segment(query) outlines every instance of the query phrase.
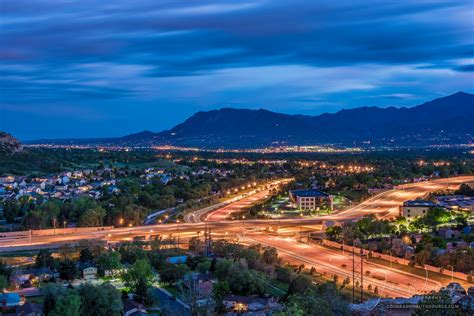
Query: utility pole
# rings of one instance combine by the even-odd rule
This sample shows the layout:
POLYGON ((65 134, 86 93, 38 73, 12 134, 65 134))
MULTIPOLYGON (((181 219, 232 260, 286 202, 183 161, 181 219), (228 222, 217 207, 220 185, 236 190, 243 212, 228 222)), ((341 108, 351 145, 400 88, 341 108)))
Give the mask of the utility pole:
POLYGON ((210 255, 211 251, 212 244, 211 229, 212 228, 205 228, 204 239, 204 253, 207 258, 210 255))
POLYGON ((356 282, 360 282, 359 287, 360 285, 360 297, 361 303, 363 300, 363 289, 364 291, 363 284, 364 273, 363 268, 363 249, 360 250, 360 262, 356 261, 356 259, 355 246, 352 246, 352 268, 353 278, 352 299, 353 303, 355 303, 356 295, 356 282))
POLYGON ((352 281, 353 284, 352 289, 352 303, 355 304, 355 256, 354 247, 352 247, 352 272, 353 276, 352 281))
POLYGON ((363 251, 363 250, 362 247, 360 251, 361 259, 360 263, 361 269, 361 286, 360 290, 361 300, 361 304, 363 301, 363 293, 364 289, 363 284, 363 254, 364 256, 363 251))

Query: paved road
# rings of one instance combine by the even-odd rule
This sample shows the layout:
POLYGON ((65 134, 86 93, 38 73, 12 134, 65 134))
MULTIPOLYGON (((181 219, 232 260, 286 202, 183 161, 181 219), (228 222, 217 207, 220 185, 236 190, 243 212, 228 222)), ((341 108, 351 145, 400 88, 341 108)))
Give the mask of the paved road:
MULTIPOLYGON (((406 185, 377 195, 350 209, 334 214, 316 218, 272 220, 220 221, 230 213, 238 211, 247 206, 245 200, 238 201, 208 214, 208 209, 194 219, 198 222, 174 224, 166 224, 125 228, 107 228, 95 231, 76 232, 61 234, 62 229, 56 229, 56 234, 51 234, 51 230, 42 234, 38 232, 30 238, 24 234, 0 238, 0 252, 15 250, 37 249, 45 247, 59 246, 65 243, 72 243, 82 240, 100 239, 109 241, 116 240, 132 239, 136 236, 147 236, 171 234, 178 233, 183 236, 190 236, 207 228, 212 228, 213 232, 223 234, 227 232, 234 234, 240 234, 251 227, 260 228, 271 226, 283 228, 279 231, 298 232, 300 226, 319 225, 324 220, 344 221, 360 219, 363 215, 371 213, 383 217, 392 217, 398 215, 398 207, 403 201, 420 197, 431 191, 442 189, 452 186, 458 186, 460 183, 474 181, 474 176, 467 176, 406 185), (209 221, 199 222, 203 216, 209 216, 209 221)), ((277 248, 282 256, 288 260, 297 263, 303 263, 308 266, 315 266, 318 271, 346 276, 352 276, 351 267, 351 258, 335 251, 319 246, 311 246, 299 243, 292 239, 281 239, 255 232, 245 236, 247 241, 257 242, 277 248)), ((410 296, 417 293, 425 293, 440 286, 437 282, 423 278, 401 271, 369 263, 371 274, 365 281, 377 286, 381 295, 398 296, 410 296), (384 275, 387 281, 378 280, 374 275, 384 275)))
POLYGON ((382 217, 395 217, 399 215, 399 207, 405 200, 412 200, 423 196, 430 192, 445 189, 458 187, 462 183, 474 181, 474 176, 462 176, 450 178, 439 179, 417 183, 402 185, 394 189, 383 192, 366 200, 360 204, 345 211, 341 212, 333 217, 340 220, 349 219, 356 219, 366 214, 372 213, 382 217))
MULTIPOLYGON (((130 239, 136 236, 140 236, 175 233, 179 231, 195 232, 202 231, 205 227, 209 227, 216 231, 223 231, 238 230, 242 228, 242 221, 220 221, 214 222, 207 222, 151 225, 147 226, 139 226, 128 228, 106 228, 102 230, 87 232, 71 232, 61 235, 62 229, 56 229, 56 235, 52 235, 50 230, 44 235, 39 232, 29 240, 28 236, 19 233, 17 237, 0 237, 0 252, 47 247, 52 244, 71 243, 81 240, 98 239, 130 239)), ((465 182, 474 181, 474 176, 465 176, 455 178, 441 179, 409 185, 379 194, 348 210, 335 214, 322 216, 314 218, 271 220, 246 220, 244 225, 262 226, 290 226, 317 225, 326 220, 343 221, 356 220, 369 213, 377 214, 381 216, 395 216, 398 212, 398 206, 405 200, 419 197, 433 190, 438 190, 465 182)))
POLYGON ((183 220, 188 223, 198 223, 206 221, 225 221, 233 214, 241 213, 245 208, 264 200, 271 194, 270 190, 283 184, 286 184, 293 180, 289 178, 287 179, 282 179, 269 182, 251 191, 233 198, 221 203, 217 204, 186 214, 183 220))
MULTIPOLYGON (((243 240, 268 246, 275 247, 283 258, 288 261, 295 264, 305 264, 305 268, 315 267, 317 272, 324 273, 331 278, 336 273, 339 277, 340 282, 346 277, 352 278, 352 257, 350 253, 343 254, 339 251, 329 249, 319 245, 301 243, 291 238, 274 237, 261 234, 252 234, 243 236, 243 240)), ((371 284, 373 288, 378 287, 379 295, 384 296, 409 297, 416 294, 426 294, 433 290, 437 290, 442 286, 439 282, 385 266, 368 262, 364 259, 364 273, 370 270, 370 275, 364 275, 364 288, 371 284)), ((361 260, 356 258, 356 262, 361 260)), ((360 265, 355 268, 359 269, 360 265)))

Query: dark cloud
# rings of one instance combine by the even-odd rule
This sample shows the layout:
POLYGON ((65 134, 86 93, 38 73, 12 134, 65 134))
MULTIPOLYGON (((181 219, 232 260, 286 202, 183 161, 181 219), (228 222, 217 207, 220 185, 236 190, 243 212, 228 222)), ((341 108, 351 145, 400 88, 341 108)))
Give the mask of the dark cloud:
MULTIPOLYGON (((400 96, 414 95, 427 99, 467 88, 472 69, 474 8, 469 1, 359 1, 270 1, 262 0, 208 1, 91 1, 3 0, 0 5, 2 17, 0 32, 0 69, 2 93, 0 103, 28 102, 69 104, 73 107, 100 107, 99 100, 108 100, 123 105, 143 106, 143 110, 163 114, 165 105, 173 104, 185 109, 166 122, 150 126, 133 126, 132 131, 146 128, 158 130, 181 120, 184 113, 224 104, 239 104, 243 107, 264 107, 291 112, 306 111, 317 113, 322 110, 321 104, 334 104, 351 107, 366 104, 391 105, 390 100, 406 104, 414 99, 400 96), (448 76, 453 80, 443 86, 441 81, 448 76)), ((147 116, 142 112, 136 112, 134 117, 147 116)))
POLYGON ((456 70, 466 72, 474 72, 474 64, 470 64, 468 65, 463 65, 456 68, 456 70))

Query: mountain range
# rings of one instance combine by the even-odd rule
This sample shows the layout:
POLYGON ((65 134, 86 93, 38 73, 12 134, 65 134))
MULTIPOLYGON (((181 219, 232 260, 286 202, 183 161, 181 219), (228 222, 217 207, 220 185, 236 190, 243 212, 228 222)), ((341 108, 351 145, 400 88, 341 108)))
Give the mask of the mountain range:
POLYGON ((281 114, 262 109, 257 110, 226 108, 197 113, 169 130, 156 133, 147 131, 116 138, 90 140, 57 140, 53 142, 74 143, 109 143, 134 146, 165 145, 185 146, 205 148, 255 148, 276 145, 321 145, 325 144, 342 145, 354 145, 369 144, 373 146, 422 146, 440 144, 462 144, 474 142, 474 94, 460 92, 416 106, 397 108, 362 107, 340 111, 332 114, 327 113, 315 116, 281 114))

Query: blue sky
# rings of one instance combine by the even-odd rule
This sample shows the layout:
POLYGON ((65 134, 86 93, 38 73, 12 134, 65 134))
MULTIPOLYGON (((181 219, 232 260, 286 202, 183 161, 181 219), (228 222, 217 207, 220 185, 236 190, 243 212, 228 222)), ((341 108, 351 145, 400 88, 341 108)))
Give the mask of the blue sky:
POLYGON ((474 92, 474 5, 469 1, 312 1, 240 0, 236 1, 82 0, 1 0, 0 8, 0 128, 22 139, 119 136, 143 130, 158 131, 172 127, 197 111, 225 107, 262 108, 285 113, 315 114, 362 106, 410 106, 459 91, 474 92))

